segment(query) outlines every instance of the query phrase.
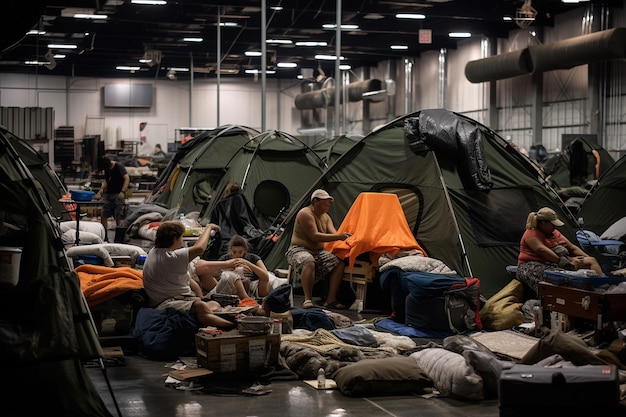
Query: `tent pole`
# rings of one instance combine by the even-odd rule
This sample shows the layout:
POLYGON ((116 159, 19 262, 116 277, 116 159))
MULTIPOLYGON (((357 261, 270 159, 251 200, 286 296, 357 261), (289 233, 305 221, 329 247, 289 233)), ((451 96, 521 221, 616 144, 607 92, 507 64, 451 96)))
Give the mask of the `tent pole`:
POLYGON ((464 260, 470 277, 473 277, 473 272, 472 272, 467 253, 460 230, 457 220, 455 216, 448 190, 444 180, 442 172, 438 162, 437 157, 433 151, 433 156, 439 177, 449 209, 452 214, 452 218, 456 233, 461 247, 463 260, 464 260))

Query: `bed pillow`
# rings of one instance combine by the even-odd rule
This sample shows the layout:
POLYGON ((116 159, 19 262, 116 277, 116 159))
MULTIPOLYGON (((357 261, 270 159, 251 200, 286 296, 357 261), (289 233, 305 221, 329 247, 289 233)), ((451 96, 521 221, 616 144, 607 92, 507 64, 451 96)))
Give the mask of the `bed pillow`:
POLYGON ((376 359, 365 359, 343 367, 336 371, 333 376, 338 388, 344 395, 352 397, 373 396, 400 395, 423 392, 424 388, 432 386, 432 381, 411 357, 400 356, 376 359))
POLYGON ((393 259, 378 268, 381 273, 392 268, 398 268, 407 272, 429 272, 445 274, 456 274, 456 271, 451 269, 440 260, 419 255, 411 255, 393 259))
POLYGON ((436 389, 444 395, 464 400, 481 400, 484 398, 483 387, 483 379, 466 361, 462 355, 442 348, 427 348, 411 354, 409 357, 416 361, 417 365, 424 371, 433 382, 436 389))

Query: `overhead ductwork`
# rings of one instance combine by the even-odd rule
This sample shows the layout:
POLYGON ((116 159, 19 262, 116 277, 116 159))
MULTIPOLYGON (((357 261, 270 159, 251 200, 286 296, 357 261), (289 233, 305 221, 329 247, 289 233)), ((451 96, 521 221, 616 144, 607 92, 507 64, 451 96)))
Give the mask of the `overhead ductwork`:
MULTIPOLYGON (((334 105, 334 101, 335 91, 334 86, 300 94, 295 97, 295 107, 300 110, 322 108, 334 105)), ((381 80, 377 79, 369 79, 348 84, 346 87, 348 90, 348 101, 353 102, 364 100, 364 93, 370 101, 381 101, 385 96, 379 95, 368 97, 367 92, 380 92, 383 88, 383 84, 381 80)))
POLYGON ((596 62, 622 58, 626 57, 626 28, 615 28, 608 30, 597 32, 544 45, 536 45, 528 47, 533 67, 533 72, 542 72, 561 69, 569 69, 576 66, 596 62))
POLYGON ((533 73, 539 73, 554 70, 571 68, 589 63, 624 58, 626 54, 626 28, 616 28, 542 45, 534 45, 521 50, 473 61, 467 63, 465 69, 466 78, 473 83, 492 81, 533 73))
POLYGON ((525 49, 515 51, 490 57, 484 59, 467 62, 465 69, 465 76, 470 82, 476 83, 514 77, 527 74, 533 71, 529 51, 526 47, 525 49))

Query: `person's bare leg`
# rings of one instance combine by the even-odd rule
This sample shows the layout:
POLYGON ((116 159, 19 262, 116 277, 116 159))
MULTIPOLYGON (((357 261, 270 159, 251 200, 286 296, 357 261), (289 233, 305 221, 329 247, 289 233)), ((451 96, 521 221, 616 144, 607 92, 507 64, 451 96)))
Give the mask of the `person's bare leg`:
MULTIPOLYGON (((198 275, 202 289, 206 292, 210 292, 216 285, 217 287, 217 282, 216 278, 211 275, 198 275)), ((196 271, 198 271, 197 268, 196 271)))
POLYGON ((329 287, 328 296, 326 302, 327 304, 331 304, 338 300, 336 300, 340 285, 343 278, 344 270, 345 266, 343 262, 341 262, 331 271, 329 281, 329 287))
POLYGON ((300 278, 305 300, 312 300, 312 296, 313 288, 315 281, 315 262, 309 262, 303 267, 300 278))
POLYGON ((237 295, 240 299, 249 298, 251 297, 247 294, 243 281, 244 280, 238 279, 235 282, 235 287, 237 295))
POLYGON ((596 258, 589 256, 583 258, 583 264, 584 268, 589 269, 591 269, 600 275, 603 275, 604 273, 596 258))
POLYGON ((235 327, 235 323, 225 319, 213 314, 211 304, 201 301, 196 301, 192 307, 191 312, 195 314, 201 326, 212 326, 216 327, 220 329, 231 329, 235 327))

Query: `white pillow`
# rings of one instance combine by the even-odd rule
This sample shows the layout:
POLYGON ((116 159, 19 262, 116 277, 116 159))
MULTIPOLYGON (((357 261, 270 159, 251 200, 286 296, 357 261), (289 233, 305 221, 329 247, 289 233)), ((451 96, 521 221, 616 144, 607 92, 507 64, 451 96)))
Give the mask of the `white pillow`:
POLYGON ((481 400, 484 398, 482 377, 476 372, 472 366, 468 364, 462 355, 442 348, 427 348, 410 355, 431 379, 436 389, 444 395, 465 400, 481 400))
POLYGON ((378 271, 383 272, 394 267, 399 268, 407 272, 428 272, 446 274, 456 274, 456 271, 451 269, 441 261, 435 258, 425 257, 421 255, 412 255, 398 258, 391 260, 380 267, 378 271))

